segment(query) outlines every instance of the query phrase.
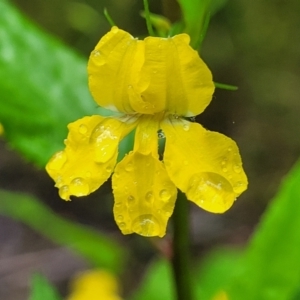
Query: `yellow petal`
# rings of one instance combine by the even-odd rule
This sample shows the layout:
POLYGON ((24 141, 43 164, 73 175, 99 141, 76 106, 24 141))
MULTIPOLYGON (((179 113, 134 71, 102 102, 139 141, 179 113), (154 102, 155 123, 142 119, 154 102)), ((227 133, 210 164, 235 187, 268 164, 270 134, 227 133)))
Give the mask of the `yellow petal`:
POLYGON ((56 187, 59 188, 60 197, 65 200, 69 200, 71 195, 79 197, 87 195, 99 188, 110 176, 116 163, 118 151, 117 151, 119 142, 132 128, 135 124, 127 124, 115 119, 98 116, 85 117, 74 122, 68 125, 69 131, 68 137, 65 142, 66 146, 64 150, 57 153, 51 158, 46 167, 46 170, 56 183, 56 187))
POLYGON ((87 271, 79 275, 72 281, 71 286, 71 292, 67 299, 68 300, 121 300, 121 297, 117 294, 119 294, 119 289, 117 281, 115 277, 110 273, 106 271, 100 270, 95 270, 91 271, 87 271))
MULTIPOLYGON (((170 38, 164 38, 148 37, 144 40, 145 46, 145 62, 141 71, 141 78, 139 82, 140 91, 145 102, 150 102, 152 106, 147 107, 149 112, 159 112, 164 110, 179 115, 190 116, 197 115, 203 111, 210 102, 214 91, 214 85, 212 79, 212 74, 206 65, 201 59, 196 51, 189 46, 189 36, 185 34, 181 34, 170 38)), ((136 110, 140 110, 140 107, 132 105, 136 110)))
POLYGON ((242 164, 238 149, 235 142, 229 138, 219 133, 205 130, 201 125, 178 119, 174 119, 161 125, 166 137, 166 145, 164 155, 164 160, 167 171, 171 179, 182 191, 186 193, 188 199, 192 201, 205 210, 216 213, 221 213, 230 208, 235 200, 247 187, 247 178, 242 168, 242 164))
POLYGON ((91 92, 95 100, 100 106, 116 111, 127 113, 135 112, 131 107, 129 99, 131 97, 141 100, 140 96, 136 92, 134 88, 138 79, 138 75, 144 59, 143 42, 136 40, 128 33, 113 26, 110 32, 105 35, 99 42, 90 56, 88 64, 89 86, 91 92))
POLYGON ((162 162, 155 158, 150 154, 145 155, 138 152, 130 152, 116 167, 115 172, 112 177, 113 192, 115 200, 114 209, 114 215, 116 222, 123 234, 129 234, 134 232, 143 236, 157 236, 161 237, 165 235, 168 220, 173 211, 177 193, 176 188, 169 178, 162 162))

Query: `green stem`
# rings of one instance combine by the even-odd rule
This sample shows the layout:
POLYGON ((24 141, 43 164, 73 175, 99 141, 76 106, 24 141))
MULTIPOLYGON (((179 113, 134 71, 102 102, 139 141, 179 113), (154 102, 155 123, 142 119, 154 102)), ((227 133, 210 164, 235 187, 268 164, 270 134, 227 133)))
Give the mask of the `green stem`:
POLYGON ((155 36, 152 25, 150 17, 150 13, 149 8, 148 0, 143 0, 145 13, 146 23, 148 32, 150 36, 155 36))
POLYGON ((106 18, 106 19, 108 22, 112 27, 116 25, 115 23, 108 12, 106 8, 104 8, 104 15, 106 18))
POLYGON ((189 244, 189 229, 188 206, 188 202, 183 193, 179 192, 174 211, 173 216, 174 237, 173 238, 173 253, 172 264, 175 281, 177 297, 177 300, 190 300, 194 299, 192 291, 192 284, 190 264, 189 257, 190 259, 189 244))
POLYGON ((215 87, 217 88, 229 90, 234 91, 238 90, 238 87, 236 86, 226 84, 215 82, 214 83, 215 87))

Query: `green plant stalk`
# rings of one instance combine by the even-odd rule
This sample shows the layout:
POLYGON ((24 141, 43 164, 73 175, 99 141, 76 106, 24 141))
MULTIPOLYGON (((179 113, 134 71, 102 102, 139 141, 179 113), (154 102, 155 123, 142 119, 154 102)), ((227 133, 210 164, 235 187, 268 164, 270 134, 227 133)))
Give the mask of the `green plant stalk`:
POLYGON ((190 263, 189 258, 190 258, 189 243, 189 231, 188 208, 188 201, 183 193, 179 192, 174 211, 173 216, 174 237, 173 238, 173 251, 172 266, 174 275, 175 283, 175 287, 177 296, 177 300, 192 300, 194 299, 193 295, 191 273, 190 263))
POLYGON ((149 5, 148 0, 143 0, 144 6, 145 15, 147 28, 148 32, 150 36, 155 36, 152 25, 151 20, 149 8, 149 5))

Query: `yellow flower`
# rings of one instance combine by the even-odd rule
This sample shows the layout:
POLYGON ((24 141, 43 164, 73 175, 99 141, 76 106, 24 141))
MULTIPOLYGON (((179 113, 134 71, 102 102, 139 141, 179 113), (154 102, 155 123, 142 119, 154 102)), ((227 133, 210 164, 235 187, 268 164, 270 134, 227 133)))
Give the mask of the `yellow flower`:
POLYGON ((177 194, 177 187, 186 194, 187 198, 207 211, 221 213, 230 208, 235 200, 247 187, 247 178, 242 168, 242 164, 238 149, 234 141, 222 134, 206 130, 199 124, 188 121, 186 118, 200 114, 210 102, 214 89, 211 72, 195 51, 189 45, 189 35, 182 34, 167 38, 148 37, 144 40, 135 39, 128 33, 115 27, 99 41, 88 62, 89 86, 94 99, 100 106, 121 113, 119 117, 104 117, 96 115, 83 118, 68 125, 69 133, 64 150, 55 154, 46 167, 49 174, 55 181, 61 198, 69 200, 71 194, 78 197, 87 195, 99 188, 112 175, 112 184, 115 201, 114 206, 114 217, 123 234, 137 233, 144 236, 164 236, 167 222, 173 211, 177 194), (134 149, 117 164, 118 146, 121 140, 135 129, 134 149), (166 140, 163 158, 158 157, 158 133, 165 136, 166 140))
POLYGON ((97 270, 92 271, 88 271, 80 275, 72 282, 71 287, 71 294, 67 298, 67 300, 121 300, 121 297, 118 296, 118 285, 115 277, 111 274, 105 271, 97 270))

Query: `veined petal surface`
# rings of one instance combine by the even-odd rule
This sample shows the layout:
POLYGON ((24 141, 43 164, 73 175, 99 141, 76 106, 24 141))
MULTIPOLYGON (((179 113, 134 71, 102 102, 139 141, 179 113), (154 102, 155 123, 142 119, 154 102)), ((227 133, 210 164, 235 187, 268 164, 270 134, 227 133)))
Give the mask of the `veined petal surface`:
POLYGON ((64 150, 57 153, 51 158, 46 167, 46 170, 56 183, 56 186, 59 190, 60 197, 65 200, 70 200, 70 196, 73 195, 78 197, 87 195, 99 188, 110 176, 116 163, 117 158, 119 141, 131 130, 134 125, 121 122, 120 120, 98 116, 93 116, 80 119, 68 125, 69 133, 65 141, 66 147, 64 150))
POLYGON ((221 213, 230 208, 235 200, 247 187, 247 178, 243 170, 238 148, 233 140, 219 133, 206 130, 199 124, 195 123, 191 123, 180 119, 172 119, 161 124, 163 130, 166 136, 166 145, 164 155, 164 162, 168 173, 172 181, 186 194, 188 199, 192 201, 205 210, 216 213, 221 213))

